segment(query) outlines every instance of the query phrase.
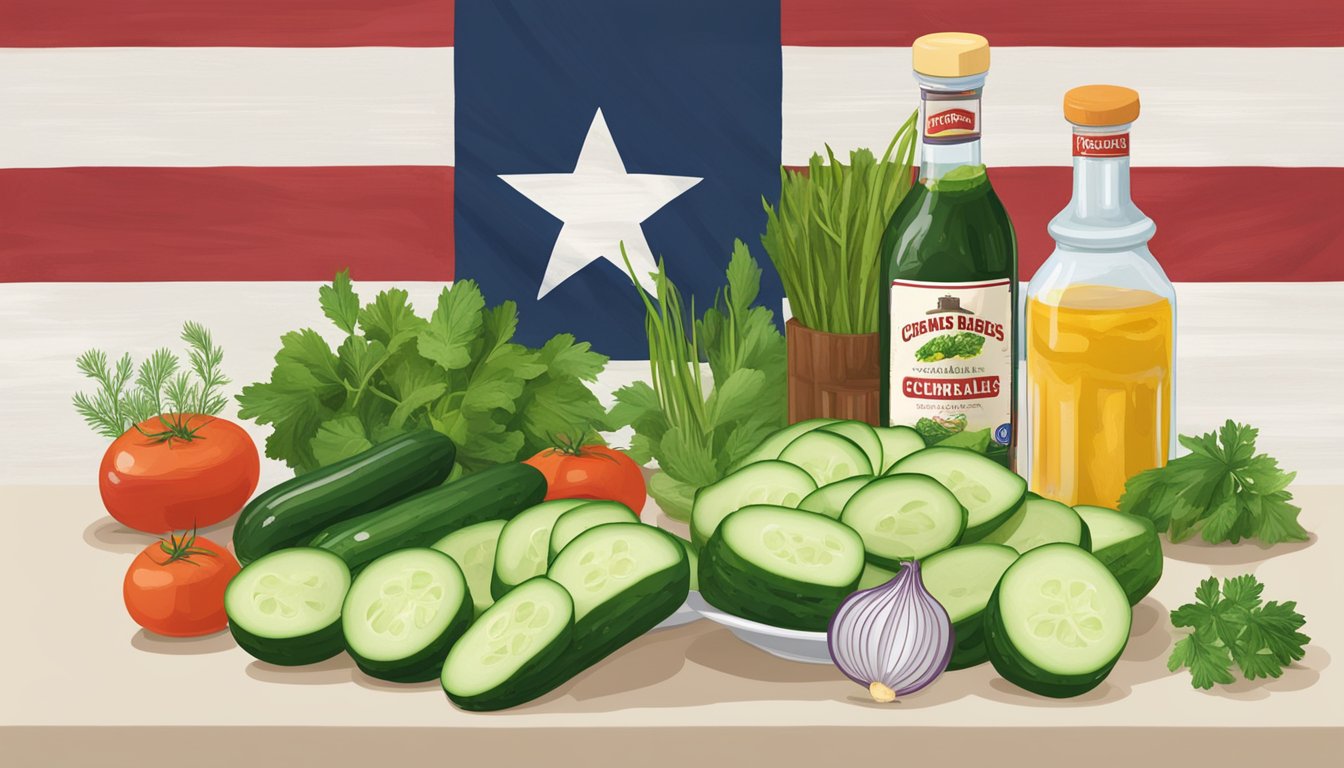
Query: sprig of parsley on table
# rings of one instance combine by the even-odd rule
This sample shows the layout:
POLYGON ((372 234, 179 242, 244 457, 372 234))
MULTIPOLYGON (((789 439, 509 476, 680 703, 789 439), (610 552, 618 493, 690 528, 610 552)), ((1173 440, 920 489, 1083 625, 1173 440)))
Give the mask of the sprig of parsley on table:
POLYGON ((1180 542, 1199 532, 1208 543, 1238 542, 1243 538, 1255 538, 1267 544, 1306 540, 1309 534, 1297 521, 1301 509, 1291 503, 1292 494, 1286 490, 1296 473, 1281 471, 1275 458, 1254 452, 1258 429, 1229 420, 1220 430, 1195 437, 1181 435, 1178 441, 1192 453, 1170 460, 1164 467, 1148 470, 1129 479, 1119 505, 1121 511, 1151 519, 1159 531, 1167 531, 1172 542, 1180 542))
POLYGON ((390 288, 362 306, 346 270, 319 290, 319 305, 344 337, 334 351, 318 332, 306 328, 283 335, 270 380, 246 386, 239 398, 241 416, 275 428, 266 443, 266 456, 284 461, 299 474, 347 458, 402 433, 424 427, 451 437, 458 447, 457 464, 467 471, 526 457, 552 445, 556 436, 605 425, 606 411, 588 387, 608 360, 568 334, 557 334, 537 350, 512 342, 518 322, 517 307, 511 300, 490 308, 475 281, 461 279, 442 291, 428 320, 416 314, 405 290, 390 288))
POLYGON ((1305 624, 1304 616, 1296 612, 1296 601, 1261 603, 1263 585, 1252 575, 1246 574, 1223 581, 1220 594, 1218 579, 1211 577, 1202 581, 1196 591, 1197 602, 1183 605, 1171 612, 1173 626, 1192 628, 1193 632, 1175 643, 1167 666, 1172 672, 1188 666, 1192 675, 1192 686, 1207 690, 1215 684, 1229 684, 1235 681, 1231 670, 1234 662, 1248 681, 1264 677, 1280 678, 1284 667, 1304 657, 1304 646, 1311 639, 1299 631, 1305 624))

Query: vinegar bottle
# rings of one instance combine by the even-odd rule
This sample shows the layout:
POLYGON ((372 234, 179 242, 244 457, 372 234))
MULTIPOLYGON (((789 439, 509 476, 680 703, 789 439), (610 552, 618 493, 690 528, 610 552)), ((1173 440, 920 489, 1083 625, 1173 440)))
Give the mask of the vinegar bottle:
POLYGON ((1035 492, 1064 503, 1115 507, 1130 476, 1165 464, 1173 447, 1175 293, 1172 285, 1146 245, 1157 228, 1131 201, 1129 180, 1130 126, 1139 117, 1139 94, 1128 88, 1095 84, 1069 90, 1064 97, 1064 116, 1073 126, 1073 189, 1071 202, 1048 225, 1057 247, 1028 285, 1026 317, 1027 413, 1030 448, 1030 485, 1035 492))

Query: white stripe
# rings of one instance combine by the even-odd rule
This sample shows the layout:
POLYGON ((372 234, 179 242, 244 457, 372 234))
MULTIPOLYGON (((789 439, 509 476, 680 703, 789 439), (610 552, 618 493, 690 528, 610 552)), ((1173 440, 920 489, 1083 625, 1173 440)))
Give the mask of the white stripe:
MULTIPOLYGON (((1112 83, 1135 88, 1140 94, 1143 112, 1132 130, 1135 166, 1211 166, 1252 165, 1335 168, 1344 164, 1344 143, 1336 140, 1344 120, 1344 48, 1073 48, 995 47, 983 102, 984 160, 992 166, 1071 165, 1070 130, 1062 115, 1062 97, 1067 88, 1090 83, 1112 83)), ((785 47, 783 51, 783 163, 802 166, 827 143, 840 154, 860 146, 880 154, 919 99, 911 74, 908 48, 785 47)))
MULTIPOLYGON (((316 282, 113 284, 0 284, 0 424, 0 485, 91 483, 107 441, 89 431, 68 403, 72 393, 90 386, 74 369, 74 357, 91 346, 140 358, 161 344, 179 348, 176 336, 184 319, 199 320, 214 332, 225 353, 225 368, 235 392, 245 383, 268 378, 280 334, 300 327, 314 327, 335 342, 340 335, 319 312, 316 282)), ((1344 358, 1321 352, 1338 348, 1337 329, 1344 326, 1344 283, 1186 283, 1178 285, 1178 429, 1185 434, 1210 430, 1230 418, 1261 427, 1259 448, 1276 457, 1305 484, 1337 483, 1344 458, 1344 401, 1336 390, 1344 377, 1344 358)), ((598 388, 604 397, 617 387, 647 375, 647 362, 611 363, 598 388)), ((422 315, 431 311, 441 284, 401 283, 422 315)), ((281 464, 266 461, 263 482, 272 483, 288 475, 281 464)), ((361 282, 356 288, 367 301, 385 285, 361 282)), ((270 429, 245 423, 260 446, 270 429)))
POLYGON ((249 48, 183 47, 149 48, 0 49, 0 167, 283 165, 452 165, 454 161, 453 48, 249 48))

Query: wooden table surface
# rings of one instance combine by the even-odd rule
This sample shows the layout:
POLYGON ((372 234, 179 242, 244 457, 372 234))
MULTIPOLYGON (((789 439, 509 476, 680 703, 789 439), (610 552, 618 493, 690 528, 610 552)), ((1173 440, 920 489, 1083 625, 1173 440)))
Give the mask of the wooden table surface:
MULTIPOLYGON (((148 635, 131 622, 121 603, 121 580, 131 558, 153 538, 124 528, 104 514, 95 488, 83 486, 0 486, 0 503, 7 535, 0 539, 0 575, 8 586, 1 642, 8 663, 0 690, 0 752, 21 757, 3 765, 137 765, 159 750, 209 748, 194 764, 365 765, 402 752, 488 758, 505 767, 540 758, 559 765, 681 764, 712 751, 728 759, 796 764, 848 754, 943 757, 952 754, 1048 759, 1040 750, 1064 749, 1090 767, 1199 760, 1204 765, 1239 765, 1291 755, 1295 765, 1330 765, 1344 745, 1344 625, 1339 608, 1344 550, 1341 486, 1296 487, 1311 541, 1265 549, 1252 544, 1212 547, 1193 542, 1169 546, 1163 582, 1135 610, 1133 637, 1114 673, 1092 693, 1062 702, 1025 693, 999 678, 989 664, 947 674, 925 691, 892 705, 879 706, 831 667, 782 661, 743 643, 705 619, 650 633, 546 697, 504 713, 476 714, 455 710, 435 682, 401 687, 365 677, 345 655, 309 667, 282 668, 251 659, 225 634, 177 641, 148 635), (1175 636, 1167 612, 1190 599, 1200 578, 1254 572, 1266 585, 1265 599, 1297 599, 1312 639, 1305 657, 1278 679, 1238 683, 1203 693, 1190 687, 1188 673, 1170 674, 1164 665, 1175 636)), ((222 543, 231 535, 227 524, 203 532, 222 543)))

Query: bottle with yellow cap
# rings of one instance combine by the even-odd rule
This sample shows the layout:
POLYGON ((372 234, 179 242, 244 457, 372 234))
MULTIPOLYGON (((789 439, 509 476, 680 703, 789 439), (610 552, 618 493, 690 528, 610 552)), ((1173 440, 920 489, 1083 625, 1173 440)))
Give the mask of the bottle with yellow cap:
POLYGON ((881 242, 882 269, 880 290, 881 414, 883 426, 912 425, 930 444, 943 443, 982 450, 1007 466, 1014 466, 1017 364, 1014 341, 1017 326, 1017 256, 1014 230, 980 159, 981 94, 989 67, 990 46, 983 36, 965 33, 939 33, 920 37, 913 45, 914 76, 921 89, 921 160, 919 181, 897 206, 881 242))
POLYGON ((1139 115, 1139 95, 1131 89, 1109 85, 1088 85, 1069 90, 1064 97, 1064 116, 1072 125, 1073 189, 1071 202, 1048 225, 1057 247, 1031 280, 1027 296, 1026 356, 1030 478, 1034 492, 1067 503, 1116 507, 1128 477, 1164 464, 1173 450, 1175 292, 1173 286, 1146 246, 1157 228, 1130 200, 1130 127, 1139 115))

